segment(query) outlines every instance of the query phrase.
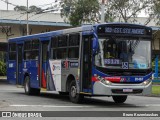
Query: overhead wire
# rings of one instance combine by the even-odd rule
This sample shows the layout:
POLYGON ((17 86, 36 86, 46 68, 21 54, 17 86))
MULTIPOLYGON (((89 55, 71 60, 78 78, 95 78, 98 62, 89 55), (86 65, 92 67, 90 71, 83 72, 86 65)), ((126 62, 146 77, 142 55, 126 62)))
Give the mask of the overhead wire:
MULTIPOLYGON (((42 14, 42 15, 41 15, 36 18, 33 19, 36 19, 40 17, 43 16, 43 12, 44 13, 55 11, 57 11, 57 8, 56 10, 54 9, 52 8, 54 7, 49 7, 45 9, 41 9, 43 10, 39 12, 37 12, 29 17, 30 18, 36 15, 41 14, 42 14), (48 10, 50 11, 45 11, 48 10)), ((17 20, 23 16, 25 15, 26 11, 21 13, 5 16, 1 16, 3 17, 7 17, 11 16, 20 15, 18 18, 15 19, 17 20), (21 14, 22 14, 23 15, 21 15, 21 14)), ((40 5, 38 6, 46 7, 44 6, 50 5, 57 2, 57 0, 56 0, 53 2, 48 4, 40 5)), ((6 2, 5 0, 0 0, 2 1, 16 7, 17 6, 19 6, 10 2, 6 2)))
POLYGON ((19 5, 16 5, 10 2, 6 2, 6 0, 0 0, 11 5, 16 7, 17 6, 19 5))

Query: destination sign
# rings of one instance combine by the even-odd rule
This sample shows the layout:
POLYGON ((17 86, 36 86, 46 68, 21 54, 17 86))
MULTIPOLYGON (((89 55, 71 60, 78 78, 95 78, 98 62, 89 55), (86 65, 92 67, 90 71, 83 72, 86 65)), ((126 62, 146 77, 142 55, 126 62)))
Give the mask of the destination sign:
POLYGON ((105 27, 105 33, 110 33, 123 34, 137 34, 141 35, 145 34, 145 29, 136 28, 138 29, 134 28, 122 28, 116 27, 118 28, 105 27))
POLYGON ((145 35, 150 33, 151 35, 151 31, 148 30, 147 32, 147 29, 140 27, 135 27, 121 26, 123 27, 117 26, 99 26, 97 29, 97 33, 100 34, 108 33, 109 34, 125 34, 140 35, 145 35))

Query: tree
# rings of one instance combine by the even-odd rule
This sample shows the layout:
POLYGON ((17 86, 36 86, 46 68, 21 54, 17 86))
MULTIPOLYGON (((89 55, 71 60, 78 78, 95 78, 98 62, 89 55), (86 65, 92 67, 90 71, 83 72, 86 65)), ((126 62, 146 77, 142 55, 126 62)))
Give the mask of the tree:
MULTIPOLYGON (((128 22, 132 23, 136 22, 136 19, 139 14, 143 11, 145 11, 145 14, 149 14, 152 6, 153 4, 153 0, 110 0, 107 5, 107 10, 106 10, 109 15, 114 19, 116 18, 120 22, 128 22)), ((144 24, 149 22, 150 22, 151 19, 149 17, 149 21, 146 23, 145 21, 144 24)))
POLYGON ((27 7, 25 6, 17 6, 13 8, 15 9, 13 10, 18 11, 27 11, 27 7))
POLYGON ((61 4, 62 9, 61 12, 61 16, 64 17, 65 22, 69 22, 71 25, 76 26, 81 25, 83 23, 98 22, 99 20, 99 14, 98 16, 100 7, 98 1, 99 0, 77 0, 79 1, 75 0, 63 0, 63 2, 61 4))
POLYGON ((156 0, 154 0, 153 4, 154 2, 154 4, 152 8, 152 13, 153 11, 152 15, 153 14, 155 19, 154 19, 157 25, 160 25, 160 1, 156 0))
POLYGON ((39 7, 33 5, 29 7, 29 12, 39 12, 43 10, 39 7))
MULTIPOLYGON (((28 12, 38 12, 42 11, 42 9, 36 6, 33 5, 29 7, 28 12)), ((27 11, 27 7, 25 6, 17 6, 13 9, 16 11, 27 11)))
MULTIPOLYGON (((63 0, 63 2, 61 4, 62 9, 61 12, 61 16, 64 18, 65 22, 69 22, 70 24, 74 26, 81 25, 82 23, 99 22, 100 16, 100 5, 99 0, 63 0)), ((105 20, 107 22, 111 22, 115 21, 120 22, 127 22, 132 23, 136 22, 136 19, 139 14, 143 11, 145 11, 145 13, 149 14, 150 11, 152 6, 153 0, 112 0, 108 0, 107 5, 106 3, 105 20)), ((149 19, 143 24, 145 24, 149 23, 152 18, 153 17, 149 17, 149 19)))

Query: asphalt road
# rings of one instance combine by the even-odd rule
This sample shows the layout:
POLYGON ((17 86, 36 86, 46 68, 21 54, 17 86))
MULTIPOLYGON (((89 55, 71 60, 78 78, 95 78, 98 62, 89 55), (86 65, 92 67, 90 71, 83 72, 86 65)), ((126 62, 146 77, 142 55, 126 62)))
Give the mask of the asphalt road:
MULTIPOLYGON (((88 114, 95 114, 96 117, 96 112, 101 111, 122 111, 126 112, 131 111, 160 111, 160 98, 158 97, 137 96, 129 96, 126 102, 122 104, 118 104, 114 103, 111 97, 86 97, 83 102, 82 104, 77 104, 71 103, 68 96, 60 96, 59 94, 55 93, 43 93, 42 92, 40 96, 29 96, 24 94, 24 89, 22 88, 18 88, 14 85, 7 84, 5 81, 1 80, 0 83, 0 111, 77 111, 82 113, 85 111, 96 111, 88 114)), ((97 119, 99 120, 104 119, 101 117, 97 119)), ((122 118, 118 118, 119 120, 124 119, 123 116, 122 118)), ((134 119, 133 117, 129 117, 129 119, 134 119)), ((83 117, 81 118, 77 118, 80 119, 86 119, 83 117)), ((151 119, 151 116, 146 118, 151 119)), ((154 119, 160 119, 158 118, 154 117, 154 119)), ((135 120, 140 119, 142 118, 136 118, 137 119, 135 120)), ((109 118, 112 119, 117 119, 115 118, 109 118)), ((96 119, 95 116, 93 119, 96 119)), ((59 117, 56 119, 60 119, 59 117)), ((67 118, 63 118, 61 119, 65 119, 67 118)), ((87 119, 91 119, 92 118, 89 118, 87 119)))

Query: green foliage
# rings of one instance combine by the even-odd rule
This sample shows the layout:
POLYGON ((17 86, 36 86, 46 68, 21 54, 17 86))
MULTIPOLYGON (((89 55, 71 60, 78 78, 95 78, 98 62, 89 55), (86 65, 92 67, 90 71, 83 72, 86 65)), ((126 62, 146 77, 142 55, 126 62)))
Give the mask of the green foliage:
POLYGON ((155 95, 160 95, 160 86, 158 85, 156 86, 152 86, 152 94, 155 95))
POLYGON ((27 11, 27 7, 25 6, 17 6, 13 8, 15 9, 13 10, 18 11, 27 11))
MULTIPOLYGON (((96 23, 100 22, 100 18, 101 4, 99 1, 100 0, 63 0, 63 1, 61 4, 62 9, 61 11, 61 15, 64 19, 66 23, 67 22, 74 26, 77 26, 86 23, 96 23)), ((139 14, 143 11, 145 11, 145 13, 149 14, 151 9, 153 5, 153 0, 141 0, 143 1, 137 0, 108 0, 106 4, 105 5, 105 21, 108 22, 114 22, 112 21, 119 22, 125 22, 132 23, 136 22, 136 19, 139 14)), ((148 24, 152 19, 152 17, 148 17, 150 18, 146 21, 144 21, 144 24, 148 24)))
POLYGON ((99 14, 98 16, 99 12, 100 6, 98 2, 98 0, 77 0, 79 1, 75 0, 64 0, 61 4, 62 9, 61 12, 61 16, 64 17, 65 21, 65 22, 69 22, 71 25, 76 26, 81 25, 83 23, 98 22, 99 20, 99 14))
POLYGON ((154 2, 154 4, 152 10, 153 17, 156 18, 153 20, 155 20, 157 25, 160 25, 160 0, 153 0, 154 2))
MULTIPOLYGON (((152 6, 153 0, 110 0, 106 6, 107 9, 107 13, 110 14, 110 15, 114 20, 116 17, 119 22, 125 22, 132 23, 136 22, 136 19, 139 14, 143 11, 145 11, 146 14, 149 14, 149 10, 150 10, 152 6)), ((146 24, 146 21, 144 21, 144 24, 146 24)))
POLYGON ((39 7, 37 7, 33 5, 29 7, 29 12, 39 12, 43 10, 39 7))
POLYGON ((6 74, 6 64, 4 62, 0 61, 0 76, 5 76, 6 74))
MULTIPOLYGON (((42 9, 36 6, 33 5, 29 7, 28 12, 38 12, 42 11, 42 9)), ((27 11, 27 7, 25 6, 17 6, 13 8, 15 9, 13 10, 18 11, 27 11)))

